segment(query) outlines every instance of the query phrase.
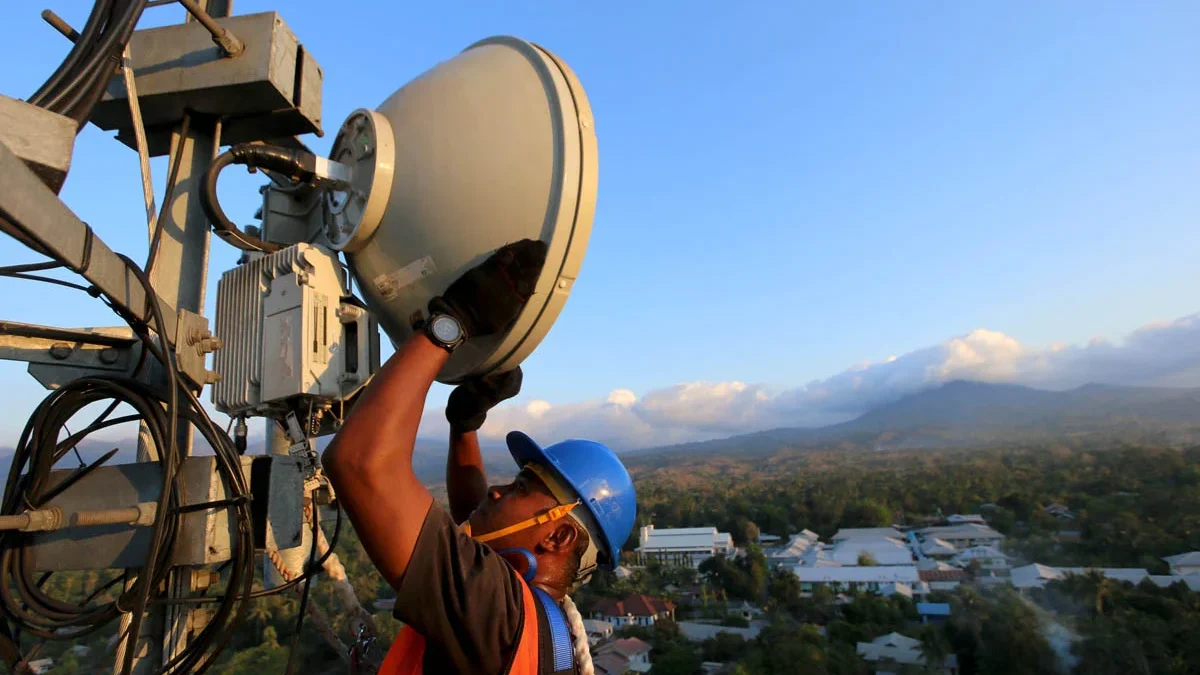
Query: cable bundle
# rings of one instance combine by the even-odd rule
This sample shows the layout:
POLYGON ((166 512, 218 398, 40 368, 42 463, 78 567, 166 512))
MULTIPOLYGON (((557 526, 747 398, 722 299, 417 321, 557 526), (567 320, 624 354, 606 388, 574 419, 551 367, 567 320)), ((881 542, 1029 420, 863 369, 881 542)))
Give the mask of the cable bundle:
MULTIPOLYGON (((245 614, 245 601, 251 597, 255 558, 249 486, 242 471, 241 460, 230 437, 213 423, 191 389, 181 380, 171 350, 162 350, 146 324, 135 320, 130 323, 144 344, 136 375, 140 373, 150 353, 164 366, 167 382, 165 390, 152 387, 137 379, 124 377, 87 377, 71 382, 48 396, 39 406, 25 428, 16 449, 0 507, 0 513, 11 516, 46 504, 108 459, 114 451, 52 486, 48 477, 55 464, 83 438, 101 429, 132 421, 142 421, 159 453, 162 483, 148 556, 134 583, 112 603, 88 608, 91 596, 78 606, 62 602, 43 593, 40 587, 50 575, 34 579, 33 560, 27 555, 28 533, 7 532, 0 536, 0 605, 10 626, 45 639, 75 639, 97 629, 126 611, 131 615, 122 673, 131 672, 144 613, 151 604, 205 602, 219 605, 204 630, 190 641, 187 647, 156 671, 160 673, 202 673, 213 663, 245 614), (181 515, 188 511, 229 508, 235 526, 226 593, 218 597, 169 598, 162 596, 181 515), (218 472, 230 498, 214 503, 180 504, 179 473, 184 456, 177 442, 182 424, 195 426, 214 450, 218 472), (111 401, 102 414, 82 431, 58 440, 68 421, 86 406, 107 400, 111 401), (134 414, 111 419, 111 415, 122 402, 134 408, 134 414)), ((123 258, 151 298, 156 297, 144 272, 127 258, 123 258)), ((157 303, 150 302, 152 321, 159 335, 163 321, 157 303)), ((3 632, 10 646, 17 643, 8 625, 3 632)), ((94 593, 93 597, 123 578, 118 577, 94 593)))
POLYGON ((120 60, 120 56, 147 4, 147 0, 97 0, 83 29, 70 52, 58 68, 27 102, 76 120, 79 130, 86 124, 93 109, 102 96, 120 60))

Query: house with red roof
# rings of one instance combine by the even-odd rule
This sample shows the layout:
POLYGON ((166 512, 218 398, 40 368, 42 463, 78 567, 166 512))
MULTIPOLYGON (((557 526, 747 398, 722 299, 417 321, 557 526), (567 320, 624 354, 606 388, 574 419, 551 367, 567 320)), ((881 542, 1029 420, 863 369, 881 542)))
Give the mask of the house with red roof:
POLYGON ((620 601, 606 598, 599 601, 592 614, 592 618, 610 622, 617 629, 632 625, 643 626, 652 626, 659 620, 674 620, 675 605, 671 601, 635 593, 620 601))
POLYGON ((603 645, 593 656, 593 664, 598 674, 611 675, 628 672, 645 673, 651 669, 650 655, 652 646, 637 638, 625 638, 603 645))

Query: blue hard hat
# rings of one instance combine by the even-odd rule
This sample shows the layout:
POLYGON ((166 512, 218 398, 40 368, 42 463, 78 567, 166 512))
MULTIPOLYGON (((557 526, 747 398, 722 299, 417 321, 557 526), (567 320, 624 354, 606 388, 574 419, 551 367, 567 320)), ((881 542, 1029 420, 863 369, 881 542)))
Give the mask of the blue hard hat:
POLYGON ((507 435, 506 442, 515 461, 520 467, 532 462, 547 468, 577 493, 599 529, 603 540, 596 542, 600 551, 607 555, 609 568, 615 568, 619 561, 621 549, 631 534, 635 525, 637 508, 636 494, 631 477, 621 461, 611 449, 598 442, 576 439, 567 440, 542 448, 526 434, 514 430, 507 435))

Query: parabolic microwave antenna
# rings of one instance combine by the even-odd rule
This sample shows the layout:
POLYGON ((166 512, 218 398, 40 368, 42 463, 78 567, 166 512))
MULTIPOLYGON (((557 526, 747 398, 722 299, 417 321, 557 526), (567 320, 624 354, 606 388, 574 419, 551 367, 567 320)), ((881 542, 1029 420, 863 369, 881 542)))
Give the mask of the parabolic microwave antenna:
POLYGON ((399 345, 412 334, 414 322, 424 316, 429 300, 444 291, 457 278, 505 244, 524 239, 540 239, 549 247, 533 296, 507 334, 472 338, 456 350, 437 379, 452 384, 471 376, 515 368, 539 345, 562 309, 582 266, 595 211, 598 177, 597 143, 592 113, 583 88, 571 69, 552 53, 532 43, 510 37, 492 37, 476 43, 397 90, 375 110, 360 109, 349 115, 335 139, 329 159, 352 167, 351 189, 327 193, 326 239, 344 255, 369 308, 392 341, 399 345))

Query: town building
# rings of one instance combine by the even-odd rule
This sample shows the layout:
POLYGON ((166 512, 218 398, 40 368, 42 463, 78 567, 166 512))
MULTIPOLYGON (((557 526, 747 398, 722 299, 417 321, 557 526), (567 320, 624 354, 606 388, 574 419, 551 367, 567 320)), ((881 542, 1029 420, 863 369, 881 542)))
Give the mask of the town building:
MULTIPOLYGON (((856 644, 856 650, 859 656, 872 665, 875 675, 891 675, 901 672, 910 672, 911 666, 926 667, 926 659, 922 653, 920 641, 897 633, 889 633, 870 642, 860 642, 856 644)), ((952 654, 947 656, 941 668, 936 670, 926 669, 921 672, 935 672, 941 675, 957 675, 958 671, 957 657, 952 654)))
POLYGON ((818 587, 825 586, 836 592, 844 592, 860 590, 878 593, 897 592, 896 584, 906 585, 910 590, 921 581, 915 565, 908 566, 863 566, 817 567, 796 566, 792 570, 801 583, 802 594, 810 594, 818 587))
POLYGON ((598 674, 611 675, 619 675, 629 671, 637 673, 645 673, 651 670, 650 652, 652 646, 637 638, 623 638, 601 646, 593 656, 593 663, 598 674))
POLYGON ((1053 516, 1061 520, 1074 520, 1076 516, 1067 506, 1059 503, 1053 503, 1044 507, 1044 511, 1048 514, 1053 516))
POLYGON ((949 569, 918 569, 919 579, 926 584, 931 591, 952 591, 960 585, 968 580, 968 575, 966 571, 955 568, 949 569))
POLYGON ((982 515, 978 514, 968 514, 964 515, 960 514, 953 514, 946 519, 946 522, 951 525, 969 523, 986 524, 986 522, 982 515))
POLYGON ((29 670, 36 675, 42 675, 50 672, 54 667, 55 662, 53 658, 49 657, 30 661, 29 660, 26 664, 29 670))
POLYGON ((619 601, 608 598, 601 599, 597 604, 592 614, 592 618, 610 622, 616 630, 631 625, 644 626, 652 626, 659 620, 674 620, 675 605, 671 601, 639 594, 635 594, 619 601))
POLYGON ((719 632, 742 636, 746 641, 755 639, 761 631, 761 626, 753 625, 747 628, 723 626, 706 623, 684 621, 677 624, 683 637, 688 641, 694 643, 701 643, 716 636, 719 632))
POLYGON ((764 614, 763 610, 751 604, 747 601, 743 600, 740 604, 733 606, 727 608, 727 615, 740 617, 748 622, 755 620, 764 614))
POLYGON ((611 639, 613 632, 613 623, 604 620, 592 619, 583 619, 584 628, 588 636, 589 644, 594 647, 601 642, 611 639))
POLYGON ((1183 583, 1190 591, 1195 592, 1200 591, 1200 574, 1191 574, 1186 576, 1174 575, 1152 575, 1147 578, 1157 586, 1161 588, 1168 588, 1178 583, 1183 583))
POLYGON ((1200 551, 1193 551, 1163 558, 1164 561, 1168 563, 1172 575, 1183 576, 1200 573, 1200 551))
POLYGON ((1063 579, 1070 575, 1085 575, 1091 573, 1098 573, 1107 578, 1114 581, 1127 582, 1135 585, 1151 576, 1144 568, 1096 568, 1074 567, 1055 567, 1034 563, 1026 566, 1012 568, 1010 576, 1012 585, 1019 589, 1042 588, 1049 582, 1063 579))
POLYGON ((826 559, 843 566, 852 566, 859 565, 862 558, 867 557, 874 561, 874 564, 882 566, 901 565, 912 565, 914 561, 912 552, 904 542, 903 535, 895 537, 872 534, 856 535, 835 540, 832 546, 827 549, 829 554, 826 559))
POLYGON ((904 539, 904 535, 893 527, 882 527, 878 528, 844 528, 839 530, 831 540, 835 542, 845 539, 860 538, 878 537, 900 539, 904 539))
POLYGON ((916 604, 916 609, 921 618, 922 623, 938 623, 946 621, 950 617, 951 611, 951 606, 946 603, 927 603, 921 602, 916 604))
POLYGON ((955 565, 963 568, 970 567, 973 563, 978 565, 979 569, 990 571, 1007 571, 1011 567, 1008 557, 993 546, 975 546, 958 552, 950 561, 955 565))
POLYGON ((789 567, 799 564, 809 550, 818 543, 818 536, 806 530, 804 532, 790 536, 786 545, 763 552, 773 567, 789 567))
POLYGON ((662 564, 683 567, 698 568, 703 561, 717 555, 729 555, 735 551, 730 533, 721 533, 714 527, 657 529, 651 524, 641 528, 639 535, 638 558, 644 563, 652 559, 662 564))
POLYGON ((949 558, 954 556, 960 552, 955 546, 937 537, 927 539, 921 546, 920 549, 923 555, 935 558, 949 558))
POLYGON ((976 546, 998 546, 1005 536, 989 526, 976 523, 966 523, 957 525, 937 526, 922 529, 919 533, 924 542, 935 538, 940 540, 960 549, 976 546))

